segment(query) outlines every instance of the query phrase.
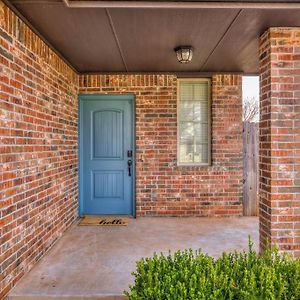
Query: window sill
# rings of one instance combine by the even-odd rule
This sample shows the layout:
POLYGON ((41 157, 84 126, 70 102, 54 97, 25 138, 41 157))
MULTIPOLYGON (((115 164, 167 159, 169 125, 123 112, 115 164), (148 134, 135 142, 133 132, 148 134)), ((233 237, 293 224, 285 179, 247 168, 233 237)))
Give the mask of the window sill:
POLYGON ((194 164, 187 164, 177 163, 177 167, 210 167, 213 165, 210 163, 201 163, 197 164, 193 163, 194 164))

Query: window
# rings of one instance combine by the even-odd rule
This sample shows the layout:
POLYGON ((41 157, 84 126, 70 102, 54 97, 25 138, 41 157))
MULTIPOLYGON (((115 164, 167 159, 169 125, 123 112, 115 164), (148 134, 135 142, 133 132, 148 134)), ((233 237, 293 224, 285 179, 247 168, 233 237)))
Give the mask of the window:
POLYGON ((180 79, 178 87, 178 165, 210 165, 210 79, 180 79))

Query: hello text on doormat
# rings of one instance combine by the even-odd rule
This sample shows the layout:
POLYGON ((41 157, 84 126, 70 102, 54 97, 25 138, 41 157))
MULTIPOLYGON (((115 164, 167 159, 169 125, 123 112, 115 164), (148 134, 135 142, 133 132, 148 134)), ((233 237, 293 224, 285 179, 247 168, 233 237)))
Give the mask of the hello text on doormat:
POLYGON ((80 220, 79 225, 86 226, 127 226, 128 224, 128 218, 118 217, 108 217, 90 216, 85 216, 80 220))

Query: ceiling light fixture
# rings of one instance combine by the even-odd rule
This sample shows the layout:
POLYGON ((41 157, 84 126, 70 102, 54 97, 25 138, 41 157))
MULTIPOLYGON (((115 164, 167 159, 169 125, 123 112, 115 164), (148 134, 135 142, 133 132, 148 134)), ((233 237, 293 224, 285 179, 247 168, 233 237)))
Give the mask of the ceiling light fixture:
POLYGON ((178 46, 180 47, 176 47, 174 50, 176 53, 177 58, 179 62, 184 64, 188 63, 192 60, 193 54, 193 48, 190 46, 178 46))

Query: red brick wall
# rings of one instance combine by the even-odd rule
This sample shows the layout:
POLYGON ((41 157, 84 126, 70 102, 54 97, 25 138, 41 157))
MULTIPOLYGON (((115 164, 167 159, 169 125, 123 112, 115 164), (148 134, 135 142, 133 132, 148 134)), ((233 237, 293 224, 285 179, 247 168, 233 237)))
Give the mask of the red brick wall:
MULTIPOLYGON (((2 298, 21 276, 33 266, 77 217, 77 115, 78 75, 68 66, 15 15, 0 1, 0 160, 0 298, 2 298)), ((215 75, 212 79, 212 167, 178 167, 176 159, 177 119, 177 78, 173 75, 133 75, 95 76, 80 76, 80 93, 132 93, 136 94, 137 160, 137 212, 139 216, 155 215, 160 216, 229 216, 242 214, 242 132, 241 77, 233 75, 215 75)))
POLYGON ((0 1, 0 186, 0 300, 19 278, 32 267, 35 263, 74 220, 77 215, 77 99, 78 79, 76 74, 62 61, 5 6, 0 1))
POLYGON ((278 244, 281 249, 289 252, 296 257, 300 257, 300 129, 300 28, 271 28, 262 35, 260 42, 260 75, 261 88, 260 111, 261 118, 260 123, 260 237, 261 249, 265 248, 267 243, 278 244))
POLYGON ((136 97, 136 145, 137 149, 136 158, 136 190, 137 216, 230 216, 242 214, 242 116, 241 76, 233 75, 215 75, 212 79, 212 166, 206 167, 177 167, 177 77, 172 75, 86 75, 79 78, 79 93, 134 93, 136 97))

